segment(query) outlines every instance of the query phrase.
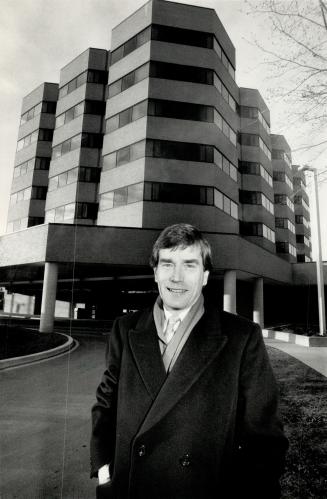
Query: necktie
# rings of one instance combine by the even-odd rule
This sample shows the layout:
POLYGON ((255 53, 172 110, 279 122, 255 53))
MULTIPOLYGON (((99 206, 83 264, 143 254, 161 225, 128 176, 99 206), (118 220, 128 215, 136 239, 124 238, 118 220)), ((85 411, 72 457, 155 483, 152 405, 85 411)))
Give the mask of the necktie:
POLYGON ((173 315, 169 318, 164 334, 166 343, 168 344, 171 340, 178 327, 181 322, 181 319, 178 317, 173 315))

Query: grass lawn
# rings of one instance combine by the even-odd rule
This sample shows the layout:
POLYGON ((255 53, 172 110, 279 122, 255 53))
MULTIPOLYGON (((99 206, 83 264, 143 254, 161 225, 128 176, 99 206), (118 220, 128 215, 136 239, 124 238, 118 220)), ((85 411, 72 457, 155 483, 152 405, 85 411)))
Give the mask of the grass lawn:
POLYGON ((20 356, 31 354, 50 349, 60 345, 67 341, 64 336, 54 333, 40 333, 35 330, 30 330, 17 327, 10 327, 6 325, 0 325, 0 360, 20 356))
POLYGON ((296 499, 327 498, 327 379, 319 373, 283 352, 271 347, 267 348, 280 388, 281 403, 280 408, 286 434, 290 442, 290 446, 287 458, 286 472, 282 480, 283 499, 296 499))

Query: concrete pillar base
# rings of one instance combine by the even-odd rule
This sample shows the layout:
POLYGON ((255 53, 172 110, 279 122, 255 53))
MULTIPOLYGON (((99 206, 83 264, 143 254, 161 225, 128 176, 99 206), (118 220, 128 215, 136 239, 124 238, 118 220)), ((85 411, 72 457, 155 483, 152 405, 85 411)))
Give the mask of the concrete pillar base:
POLYGON ((58 275, 58 264, 46 262, 45 265, 44 278, 42 296, 41 312, 39 332, 53 332, 54 320, 55 307, 56 299, 57 283, 58 275))
POLYGON ((223 309, 228 312, 236 314, 236 270, 229 270, 224 272, 224 290, 223 309))
POLYGON ((264 306, 263 283, 263 278, 258 278, 254 281, 253 308, 253 320, 254 322, 259 324, 263 329, 264 325, 264 306))

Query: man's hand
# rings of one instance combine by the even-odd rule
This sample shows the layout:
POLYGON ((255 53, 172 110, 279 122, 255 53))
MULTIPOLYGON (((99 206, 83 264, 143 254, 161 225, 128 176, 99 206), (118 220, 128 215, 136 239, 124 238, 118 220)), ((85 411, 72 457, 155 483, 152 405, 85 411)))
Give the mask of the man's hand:
POLYGON ((111 481, 111 479, 109 469, 109 465, 107 464, 98 469, 98 475, 99 485, 102 485, 107 483, 111 481))

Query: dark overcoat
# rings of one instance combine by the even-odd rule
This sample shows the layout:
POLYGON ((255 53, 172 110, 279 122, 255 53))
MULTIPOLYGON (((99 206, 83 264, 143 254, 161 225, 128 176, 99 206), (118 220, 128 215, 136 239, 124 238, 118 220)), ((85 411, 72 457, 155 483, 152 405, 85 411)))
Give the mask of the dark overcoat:
POLYGON ((98 468, 109 462, 112 478, 111 484, 99 486, 98 490, 104 497, 122 499, 225 499, 229 498, 274 499, 280 496, 279 477, 282 472, 287 443, 277 412, 277 387, 264 345, 260 328, 249 320, 210 308, 204 314, 191 333, 170 374, 166 374, 161 357, 152 309, 127 315, 115 321, 110 337, 106 371, 97 391, 97 401, 92 410, 93 425, 91 443, 91 476, 96 476, 98 468))

